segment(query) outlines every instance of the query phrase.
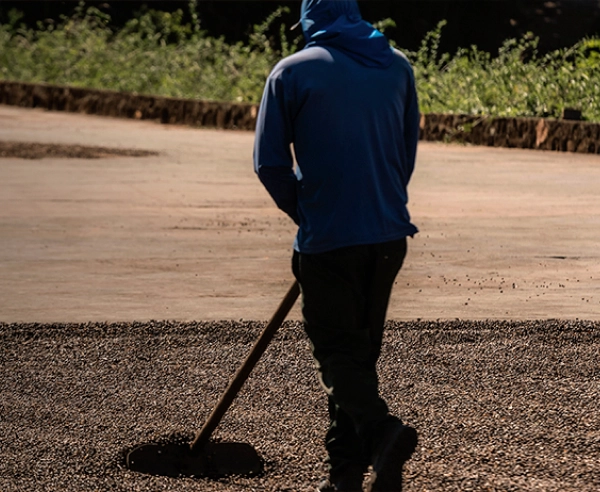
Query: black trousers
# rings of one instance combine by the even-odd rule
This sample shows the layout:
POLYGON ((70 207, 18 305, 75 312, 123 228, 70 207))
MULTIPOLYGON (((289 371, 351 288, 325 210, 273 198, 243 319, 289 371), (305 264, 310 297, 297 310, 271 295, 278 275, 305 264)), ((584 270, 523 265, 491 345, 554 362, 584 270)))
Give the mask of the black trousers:
POLYGON ((388 417, 388 404, 380 397, 376 366, 381 350, 385 319, 392 287, 406 255, 407 245, 405 239, 378 244, 347 247, 319 254, 306 254, 295 252, 292 261, 293 271, 301 287, 304 328, 309 338, 320 381, 327 392, 329 403, 330 426, 326 436, 326 446, 331 476, 349 466, 366 468, 370 463, 371 451, 371 438, 374 428, 388 417))

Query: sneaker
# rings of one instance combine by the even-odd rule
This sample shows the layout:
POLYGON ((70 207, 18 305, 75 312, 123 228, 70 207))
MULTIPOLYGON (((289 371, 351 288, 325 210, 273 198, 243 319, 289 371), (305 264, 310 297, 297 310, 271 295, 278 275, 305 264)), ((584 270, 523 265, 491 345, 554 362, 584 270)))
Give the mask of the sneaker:
POLYGON ((358 467, 352 467, 339 476, 337 476, 335 480, 331 478, 323 480, 319 485, 316 492, 362 492, 364 476, 363 469, 358 467))
POLYGON ((330 479, 326 479, 321 482, 317 488, 317 492, 363 492, 362 483, 362 478, 360 483, 356 483, 348 489, 345 485, 341 484, 337 486, 331 483, 330 479))
POLYGON ((365 488, 366 492, 402 492, 402 471, 404 463, 410 458, 417 445, 417 433, 415 429, 404 425, 398 420, 393 420, 386 423, 382 433, 382 438, 377 446, 373 456, 373 462, 369 474, 365 483, 365 488))
POLYGON ((335 492, 336 490, 335 486, 333 485, 329 479, 324 479, 318 486, 316 490, 318 491, 316 492, 335 492))

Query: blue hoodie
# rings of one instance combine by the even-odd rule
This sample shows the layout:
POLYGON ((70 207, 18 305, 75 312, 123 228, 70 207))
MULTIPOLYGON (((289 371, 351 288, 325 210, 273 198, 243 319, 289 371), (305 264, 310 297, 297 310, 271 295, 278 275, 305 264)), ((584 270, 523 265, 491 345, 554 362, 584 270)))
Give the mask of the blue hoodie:
POLYGON ((301 253, 320 253, 347 246, 378 243, 400 239, 418 232, 407 211, 407 186, 414 168, 419 126, 419 113, 412 69, 404 55, 390 47, 384 35, 362 20, 355 0, 303 0, 300 19, 307 44, 303 50, 282 60, 275 66, 266 83, 257 121, 254 155, 254 167, 261 181, 280 209, 287 213, 299 226, 294 248, 301 253))

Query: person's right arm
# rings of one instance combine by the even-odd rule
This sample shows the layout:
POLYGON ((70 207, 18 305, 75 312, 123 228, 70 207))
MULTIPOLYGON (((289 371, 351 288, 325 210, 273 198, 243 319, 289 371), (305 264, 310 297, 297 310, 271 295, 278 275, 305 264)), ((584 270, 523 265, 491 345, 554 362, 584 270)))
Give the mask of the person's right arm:
POLYGON ((263 184, 279 208, 287 214, 298 224, 299 220, 297 209, 297 179, 293 169, 294 163, 291 148, 293 137, 293 124, 289 107, 289 101, 282 79, 282 71, 276 67, 267 80, 258 114, 256 127, 254 153, 254 169, 263 184))

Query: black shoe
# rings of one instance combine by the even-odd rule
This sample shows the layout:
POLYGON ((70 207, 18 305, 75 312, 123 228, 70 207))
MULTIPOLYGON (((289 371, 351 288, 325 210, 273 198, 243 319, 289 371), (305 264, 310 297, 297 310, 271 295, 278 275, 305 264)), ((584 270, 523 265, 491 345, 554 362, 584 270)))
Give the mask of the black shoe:
POLYGON ((363 492, 362 483, 362 479, 359 484, 357 483, 349 488, 345 485, 341 484, 337 486, 331 483, 330 479, 325 479, 318 485, 317 492, 363 492))
POLYGON ((335 492, 336 490, 335 486, 331 483, 329 479, 325 479, 319 484, 317 488, 317 492, 335 492))
POLYGON ((356 467, 352 466, 351 468, 345 468, 343 473, 334 473, 331 478, 323 480, 319 485, 316 492, 362 492, 363 486, 364 473, 362 467, 356 467))
POLYGON ((398 420, 389 420, 383 427, 379 434, 380 438, 374 452, 372 466, 365 484, 365 492, 402 492, 402 469, 404 464, 411 456, 417 445, 417 433, 415 429, 404 425, 398 420))

